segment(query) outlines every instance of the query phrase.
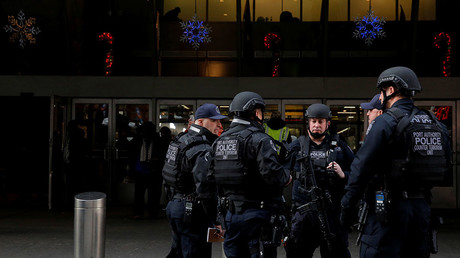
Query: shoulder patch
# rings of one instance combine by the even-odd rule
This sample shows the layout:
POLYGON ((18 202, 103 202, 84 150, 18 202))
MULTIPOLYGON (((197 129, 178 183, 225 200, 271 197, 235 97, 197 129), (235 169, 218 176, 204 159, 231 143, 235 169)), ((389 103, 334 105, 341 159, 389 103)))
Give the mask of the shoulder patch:
POLYGON ((175 162, 177 156, 178 148, 177 146, 169 145, 166 156, 166 159, 168 163, 175 162))
POLYGON ((270 140, 270 144, 273 150, 276 152, 278 151, 274 143, 273 144, 273 140, 270 140))

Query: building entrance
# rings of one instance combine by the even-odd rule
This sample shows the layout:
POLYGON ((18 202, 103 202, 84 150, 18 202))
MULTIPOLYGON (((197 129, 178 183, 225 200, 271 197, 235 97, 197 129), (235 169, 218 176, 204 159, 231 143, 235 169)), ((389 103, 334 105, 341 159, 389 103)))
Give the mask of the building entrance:
POLYGON ((132 170, 129 160, 130 156, 130 142, 135 135, 137 126, 152 120, 152 101, 148 99, 73 99, 71 120, 70 124, 74 124, 75 133, 71 135, 68 129, 66 142, 71 142, 75 139, 77 148, 69 149, 70 155, 79 158, 68 166, 66 183, 71 195, 86 191, 100 191, 107 194, 109 203, 122 204, 132 203, 134 192, 133 182, 129 177, 132 170))

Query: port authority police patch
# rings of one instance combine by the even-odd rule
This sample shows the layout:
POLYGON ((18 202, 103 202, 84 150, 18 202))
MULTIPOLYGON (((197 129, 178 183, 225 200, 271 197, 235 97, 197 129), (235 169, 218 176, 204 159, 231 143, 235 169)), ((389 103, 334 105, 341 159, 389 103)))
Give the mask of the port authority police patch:
POLYGON ((219 160, 238 160, 239 142, 236 138, 225 138, 217 141, 216 145, 215 154, 215 158, 219 160))

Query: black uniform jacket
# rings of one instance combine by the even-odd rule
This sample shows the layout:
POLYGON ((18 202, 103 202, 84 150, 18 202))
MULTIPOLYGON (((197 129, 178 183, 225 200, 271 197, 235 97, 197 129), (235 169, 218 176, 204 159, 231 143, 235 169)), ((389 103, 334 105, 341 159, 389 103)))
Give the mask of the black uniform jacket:
MULTIPOLYGON (((354 207, 362 196, 367 187, 371 181, 376 185, 383 185, 383 173, 391 169, 391 161, 393 157, 403 156, 403 153, 398 153, 404 150, 403 146, 398 146, 399 143, 393 141, 393 134, 398 122, 395 118, 385 111, 381 116, 377 117, 371 129, 368 133, 362 146, 357 153, 355 158, 351 166, 351 171, 347 186, 345 188, 346 193, 342 199, 342 206, 346 208, 354 207)), ((414 106, 413 101, 407 97, 399 100, 393 104, 393 107, 397 107, 407 114, 410 114, 414 106)))

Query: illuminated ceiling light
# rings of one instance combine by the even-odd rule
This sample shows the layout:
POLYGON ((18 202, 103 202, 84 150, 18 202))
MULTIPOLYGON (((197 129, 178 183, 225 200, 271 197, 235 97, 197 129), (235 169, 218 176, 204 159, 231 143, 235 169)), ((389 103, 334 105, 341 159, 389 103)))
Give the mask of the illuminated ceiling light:
POLYGON ((343 111, 345 112, 337 112, 337 114, 344 115, 354 115, 357 113, 355 112, 349 112, 343 111))
POLYGON ((221 3, 225 2, 223 1, 225 0, 220 0, 221 3))
POLYGON ((226 13, 222 14, 226 17, 229 15, 226 13))
POLYGON ((346 108, 350 109, 354 109, 357 107, 353 106, 344 106, 345 109, 348 109, 346 108))
POLYGON ((181 105, 182 107, 188 110, 191 109, 189 107, 185 105, 181 105))

